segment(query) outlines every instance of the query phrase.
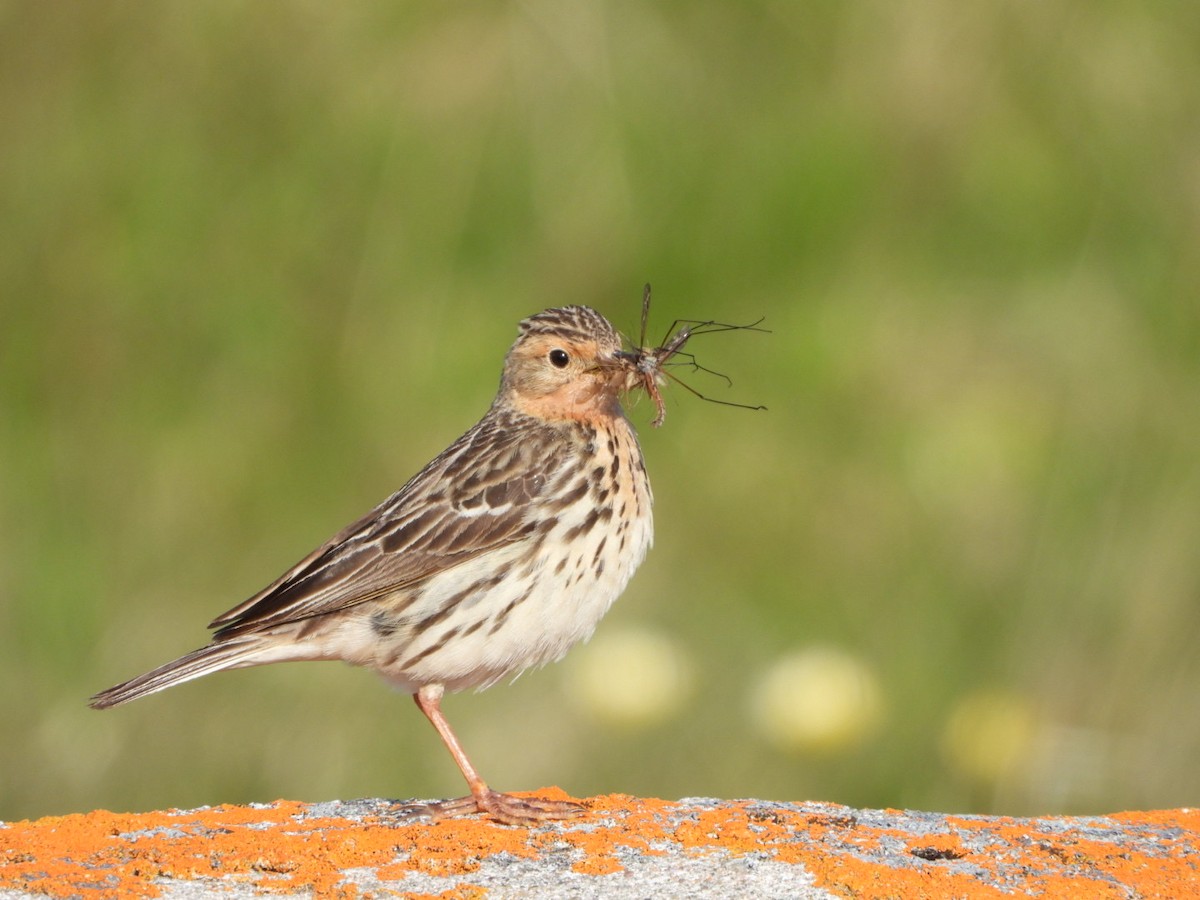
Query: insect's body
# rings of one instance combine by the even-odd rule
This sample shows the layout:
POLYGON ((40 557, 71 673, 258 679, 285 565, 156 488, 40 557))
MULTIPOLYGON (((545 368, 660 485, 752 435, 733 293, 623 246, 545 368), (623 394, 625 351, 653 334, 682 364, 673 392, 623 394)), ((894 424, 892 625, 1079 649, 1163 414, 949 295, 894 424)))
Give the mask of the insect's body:
MULTIPOLYGON (((658 347, 646 347, 645 341, 652 288, 647 284, 644 289, 640 339, 636 349, 618 354, 633 366, 633 371, 630 375, 630 388, 641 387, 655 404, 657 412, 651 426, 660 427, 665 420, 665 404, 659 389, 669 377, 691 393, 705 400, 726 405, 752 409, 766 409, 762 406, 751 406, 707 397, 665 372, 664 368, 674 356, 683 355, 691 361, 687 363, 694 369, 717 375, 729 382, 728 378, 698 364, 690 354, 683 353, 683 347, 695 335, 720 331, 739 330, 765 331, 757 327, 760 321, 744 326, 723 324, 713 321, 689 321, 658 347)), ((676 320, 668 331, 669 335, 682 320, 676 320)))

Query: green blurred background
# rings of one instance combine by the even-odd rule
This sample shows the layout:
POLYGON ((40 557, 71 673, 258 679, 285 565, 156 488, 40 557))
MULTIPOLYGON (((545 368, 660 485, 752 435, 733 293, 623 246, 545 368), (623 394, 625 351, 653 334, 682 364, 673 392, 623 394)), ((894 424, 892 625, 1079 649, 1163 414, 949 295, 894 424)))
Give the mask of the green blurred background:
POLYGON ((594 640, 558 665, 445 706, 481 771, 497 788, 792 799, 1004 813, 1093 812, 1200 804, 1200 16, 1187 4, 1127 3, 529 2, 517 4, 0 3, 0 601, 0 818, 266 800, 459 795, 462 781, 425 720, 371 674, 330 663, 224 673, 104 714, 84 707, 88 695, 204 643, 204 626, 397 487, 485 410, 519 319, 551 304, 588 303, 635 332, 643 281, 654 283, 657 328, 680 316, 745 321, 765 315, 773 335, 738 333, 694 340, 698 360, 735 379, 686 378, 705 394, 769 406, 757 413, 706 404, 673 387, 665 428, 649 430, 650 403, 634 404, 657 497, 657 546, 594 640))

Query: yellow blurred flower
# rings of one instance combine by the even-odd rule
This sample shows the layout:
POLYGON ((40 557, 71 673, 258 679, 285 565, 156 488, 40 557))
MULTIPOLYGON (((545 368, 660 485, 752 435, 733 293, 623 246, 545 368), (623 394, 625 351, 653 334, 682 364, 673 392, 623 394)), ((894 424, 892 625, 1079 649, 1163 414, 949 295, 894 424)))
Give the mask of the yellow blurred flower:
POLYGON ((816 646, 801 650, 777 660, 764 674, 752 690, 751 706, 755 724, 761 734, 773 744, 783 750, 822 753, 832 753, 858 743, 873 730, 881 718, 883 706, 876 676, 863 661, 837 648, 816 646))
POLYGON ((1035 716, 1030 704, 1025 698, 1011 691, 990 689, 973 692, 961 699, 950 715, 942 735, 941 748, 946 761, 962 774, 977 780, 992 783, 999 781, 1029 761, 1033 749, 1036 727, 1035 716))
POLYGON ((682 707, 690 693, 692 667, 683 649, 674 640, 648 629, 628 628, 624 630, 605 629, 592 642, 575 650, 566 673, 566 687, 583 710, 606 723, 630 727, 643 727, 677 712, 682 707))

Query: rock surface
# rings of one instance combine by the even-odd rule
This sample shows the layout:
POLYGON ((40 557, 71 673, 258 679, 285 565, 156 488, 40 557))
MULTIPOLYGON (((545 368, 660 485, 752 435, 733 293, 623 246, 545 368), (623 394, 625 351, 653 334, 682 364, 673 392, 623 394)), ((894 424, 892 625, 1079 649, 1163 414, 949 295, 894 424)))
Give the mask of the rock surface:
POLYGON ((95 812, 0 825, 0 898, 252 897, 633 898, 657 897, 866 898, 935 898, 1037 896, 1047 898, 1200 898, 1200 811, 1192 809, 1118 814, 1100 817, 1019 819, 888 810, 861 810, 829 804, 687 799, 675 802, 611 795, 584 800, 590 812, 580 819, 528 829, 471 818, 430 823, 398 804, 376 800, 311 804, 292 802, 134 814, 95 812))

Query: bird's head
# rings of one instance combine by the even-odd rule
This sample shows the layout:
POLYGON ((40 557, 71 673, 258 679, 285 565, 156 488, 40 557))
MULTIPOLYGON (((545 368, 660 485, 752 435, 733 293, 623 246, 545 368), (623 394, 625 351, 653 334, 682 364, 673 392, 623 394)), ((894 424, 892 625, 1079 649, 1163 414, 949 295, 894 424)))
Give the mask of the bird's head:
POLYGON ((545 310, 522 321, 517 339, 506 356, 498 402, 505 403, 521 412, 547 420, 580 419, 621 415, 618 394, 632 385, 632 370, 628 362, 620 356, 621 340, 616 330, 601 314, 586 306, 569 306, 545 310))

